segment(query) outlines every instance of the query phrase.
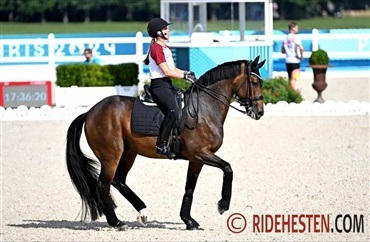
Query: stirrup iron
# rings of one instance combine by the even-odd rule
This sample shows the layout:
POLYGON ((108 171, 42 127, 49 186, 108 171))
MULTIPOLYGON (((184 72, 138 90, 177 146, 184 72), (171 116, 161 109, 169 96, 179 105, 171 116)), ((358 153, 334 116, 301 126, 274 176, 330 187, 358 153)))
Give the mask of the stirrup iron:
POLYGON ((157 146, 156 145, 157 151, 156 153, 159 155, 162 155, 167 157, 169 159, 173 159, 176 155, 170 151, 167 147, 162 147, 164 148, 157 146))

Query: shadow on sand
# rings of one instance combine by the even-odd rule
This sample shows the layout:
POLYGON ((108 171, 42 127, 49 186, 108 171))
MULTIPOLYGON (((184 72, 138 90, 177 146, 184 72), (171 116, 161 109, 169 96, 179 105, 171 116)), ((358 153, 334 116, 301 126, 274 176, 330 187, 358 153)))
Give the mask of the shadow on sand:
MULTIPOLYGON (((116 230, 111 227, 105 222, 90 222, 78 221, 56 220, 23 220, 24 223, 18 224, 7 224, 7 226, 22 228, 28 229, 29 228, 39 228, 60 229, 83 230, 98 230, 96 231, 105 230, 116 230)), ((146 226, 143 225, 138 222, 124 222, 128 225, 129 229, 136 229, 155 228, 173 230, 184 230, 185 228, 184 223, 170 222, 160 222, 153 220, 148 222, 146 226)))

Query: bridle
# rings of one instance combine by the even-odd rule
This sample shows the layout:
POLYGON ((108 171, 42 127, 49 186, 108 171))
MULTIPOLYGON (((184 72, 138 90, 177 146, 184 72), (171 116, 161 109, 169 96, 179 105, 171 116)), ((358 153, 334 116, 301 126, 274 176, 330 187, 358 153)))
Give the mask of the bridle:
POLYGON ((248 94, 246 98, 242 99, 236 96, 235 99, 240 105, 245 107, 246 111, 242 111, 232 106, 230 106, 234 108, 238 111, 244 113, 248 113, 248 111, 251 107, 252 109, 252 102, 254 101, 263 100, 263 95, 252 97, 251 90, 252 86, 250 78, 251 76, 252 75, 258 78, 261 83, 263 81, 262 77, 257 74, 256 73, 251 71, 251 65, 249 64, 247 68, 248 68, 247 72, 248 76, 240 86, 236 92, 237 94, 239 91, 246 81, 247 81, 248 89, 248 94))
MULTIPOLYGON (((247 77, 239 87, 235 93, 237 94, 244 84, 247 82, 248 88, 248 92, 247 97, 242 99, 235 95, 234 97, 230 98, 221 93, 213 90, 195 81, 190 88, 190 95, 192 95, 195 87, 198 87, 197 91, 198 95, 197 104, 197 108, 192 107, 195 111, 194 115, 190 111, 190 106, 188 102, 188 109, 190 116, 196 119, 198 118, 199 102, 199 89, 205 92, 217 100, 221 102, 226 106, 229 106, 234 109, 244 114, 250 114, 252 107, 252 102, 254 101, 263 100, 263 95, 252 97, 251 88, 252 88, 251 79, 251 75, 257 77, 262 83, 262 77, 255 73, 251 71, 251 63, 249 63, 247 67, 247 77), (240 104, 240 106, 245 107, 245 111, 231 105, 231 102, 233 99, 240 104), (216 95, 224 97, 227 100, 227 104, 221 99, 219 99, 216 95)), ((189 102, 191 98, 189 98, 188 101, 189 102)))

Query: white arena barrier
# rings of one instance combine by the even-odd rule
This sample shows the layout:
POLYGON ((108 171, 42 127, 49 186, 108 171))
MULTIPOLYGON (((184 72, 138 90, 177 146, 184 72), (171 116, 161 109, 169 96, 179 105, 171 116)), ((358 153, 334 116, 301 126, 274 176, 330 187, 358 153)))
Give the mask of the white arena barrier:
MULTIPOLYGON (((327 101, 322 104, 305 101, 299 104, 293 103, 288 104, 287 102, 283 101, 279 102, 276 104, 270 104, 265 105, 265 116, 340 116, 369 115, 370 111, 370 102, 361 102, 353 100, 346 103, 342 102, 327 101)), ((0 121, 40 120, 72 120, 80 114, 88 111, 92 106, 82 107, 84 106, 77 106, 53 107, 46 105, 39 108, 31 107, 29 108, 23 105, 16 108, 5 108, 0 106, 0 121)), ((233 116, 235 117, 239 116, 243 117, 245 115, 233 109, 229 109, 229 116, 233 116)), ((240 109, 239 103, 233 103, 232 105, 240 109)))
POLYGON ((121 86, 95 87, 79 87, 75 86, 69 87, 55 87, 55 105, 59 107, 68 106, 90 106, 95 104, 106 97, 114 95, 130 96, 132 97, 137 96, 138 92, 138 88, 137 84, 132 86, 121 86))

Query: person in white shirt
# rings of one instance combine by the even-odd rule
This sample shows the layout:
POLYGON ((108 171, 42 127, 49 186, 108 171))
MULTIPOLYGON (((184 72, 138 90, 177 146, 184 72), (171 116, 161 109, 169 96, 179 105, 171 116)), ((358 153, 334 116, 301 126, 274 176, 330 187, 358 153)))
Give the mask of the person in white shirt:
POLYGON ((289 33, 287 37, 284 41, 283 43, 281 52, 285 54, 286 54, 286 68, 289 80, 290 85, 294 90, 296 87, 296 82, 299 78, 300 74, 300 64, 303 58, 303 53, 304 51, 303 46, 301 40, 297 34, 299 29, 298 24, 295 22, 291 22, 289 25, 289 33))
POLYGON ((174 89, 171 78, 181 78, 193 82, 197 81, 194 72, 181 70, 175 66, 171 51, 169 47, 166 43, 170 36, 170 32, 168 26, 171 24, 161 18, 154 18, 149 23, 147 27, 147 32, 152 39, 149 51, 144 63, 149 66, 149 76, 151 80, 150 91, 158 107, 165 116, 160 128, 159 133, 157 149, 157 154, 165 156, 170 159, 174 158, 175 154, 173 154, 167 146, 167 142, 172 128, 181 109, 178 106, 174 95, 174 89))

